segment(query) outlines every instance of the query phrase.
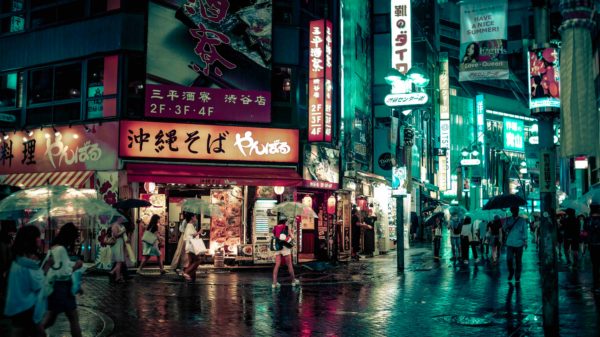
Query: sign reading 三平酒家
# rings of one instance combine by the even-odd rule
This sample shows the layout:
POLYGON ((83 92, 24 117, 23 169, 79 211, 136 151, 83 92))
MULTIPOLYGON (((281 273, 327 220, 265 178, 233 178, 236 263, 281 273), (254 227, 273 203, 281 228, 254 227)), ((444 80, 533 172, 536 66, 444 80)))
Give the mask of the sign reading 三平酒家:
POLYGON ((0 174, 66 171, 115 170, 118 164, 117 149, 118 141, 115 137, 115 132, 118 127, 118 122, 108 122, 101 125, 88 126, 88 133, 83 125, 61 126, 55 127, 56 131, 51 128, 47 128, 31 130, 32 134, 21 131, 6 134, 6 139, 0 137, 0 174))
POLYGON ((299 134, 297 129, 282 129, 236 126, 167 123, 140 121, 121 121, 120 128, 120 136, 119 153, 121 157, 175 160, 247 161, 260 162, 297 163, 299 150, 299 134))
POLYGON ((412 43, 411 20, 411 0, 391 0, 391 45, 392 43, 391 53, 392 67, 396 69, 400 72, 406 74, 411 67, 412 63, 412 43))
POLYGON ((309 37, 310 41, 309 68, 309 84, 308 93, 309 97, 308 126, 308 141, 313 142, 321 141, 331 142, 332 138, 332 44, 332 23, 327 20, 316 20, 310 22, 309 37))
POLYGON ((254 122, 270 122, 272 49, 272 4, 271 0, 251 1, 235 1, 229 0, 209 1, 184 0, 172 2, 149 1, 147 23, 146 95, 145 116, 194 120, 210 120, 254 122))
POLYGON ((207 120, 249 122, 263 122, 267 123, 271 121, 270 104, 271 95, 267 92, 258 91, 189 87, 174 85, 149 85, 146 90, 145 117, 172 118, 190 120, 207 120))
POLYGON ((522 120, 514 119, 505 117, 503 120, 503 126, 504 150, 523 152, 525 148, 524 141, 524 124, 522 120))

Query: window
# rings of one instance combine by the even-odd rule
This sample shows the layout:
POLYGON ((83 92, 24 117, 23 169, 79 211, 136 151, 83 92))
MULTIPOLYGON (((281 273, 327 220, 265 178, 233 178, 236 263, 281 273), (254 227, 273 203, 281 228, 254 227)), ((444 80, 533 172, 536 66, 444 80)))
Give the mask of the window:
POLYGON ((26 0, 0 0, 0 33, 13 33, 22 31, 25 29, 24 2, 26 0))
POLYGON ((56 1, 32 0, 31 19, 31 28, 35 28, 52 24, 76 19, 85 17, 85 1, 81 0, 77 1, 56 1))
POLYGON ((126 109, 126 114, 129 118, 135 116, 139 117, 143 116, 144 108, 144 93, 146 70, 145 55, 138 55, 134 56, 128 56, 127 61, 127 76, 126 80, 127 86, 126 109))
POLYGON ((87 102, 86 106, 87 112, 87 118, 91 119, 116 116, 117 104, 116 105, 118 70, 118 56, 112 55, 99 58, 88 61, 87 84, 87 102))
POLYGON ((37 69, 30 71, 28 98, 29 108, 27 111, 27 124, 38 124, 60 122, 67 122, 80 119, 81 79, 81 63, 73 63, 69 64, 37 69))
POLYGON ((21 107, 22 81, 22 73, 13 72, 12 73, 0 74, 0 110, 15 108, 21 107))
POLYGON ((291 103, 292 81, 291 68, 287 67, 277 67, 273 67, 271 86, 272 96, 272 102, 280 102, 291 103))

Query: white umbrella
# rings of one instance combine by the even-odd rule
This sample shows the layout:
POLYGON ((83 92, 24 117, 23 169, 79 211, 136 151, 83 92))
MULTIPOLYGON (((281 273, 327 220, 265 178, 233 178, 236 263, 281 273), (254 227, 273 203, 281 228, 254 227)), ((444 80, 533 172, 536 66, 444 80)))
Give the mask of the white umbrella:
POLYGON ((577 215, 585 215, 589 214, 590 210, 588 203, 584 200, 580 200, 566 199, 561 203, 560 207, 564 209, 566 209, 570 208, 574 210, 577 215))
POLYGON ((186 198, 180 203, 182 211, 197 214, 208 214, 212 216, 222 216, 223 214, 220 208, 223 204, 221 203, 213 204, 207 201, 197 198, 186 198))
POLYGON ((66 205, 54 207, 49 210, 43 209, 32 216, 29 223, 41 222, 45 222, 49 216, 52 218, 63 218, 67 220, 73 219, 85 216, 96 217, 107 217, 113 220, 110 222, 126 220, 125 216, 109 205, 102 200, 98 199, 86 199, 75 204, 67 202, 66 205))
POLYGON ((49 185, 27 189, 15 192, 0 202, 0 219, 14 218, 15 212, 30 210, 37 210, 44 209, 49 210, 55 207, 78 207, 86 202, 87 200, 96 198, 97 192, 92 189, 81 190, 65 186, 53 186, 49 185))
POLYGON ((318 216, 311 207, 310 207, 298 202, 281 202, 273 207, 272 210, 282 214, 289 218, 294 218, 297 216, 318 218, 318 216))

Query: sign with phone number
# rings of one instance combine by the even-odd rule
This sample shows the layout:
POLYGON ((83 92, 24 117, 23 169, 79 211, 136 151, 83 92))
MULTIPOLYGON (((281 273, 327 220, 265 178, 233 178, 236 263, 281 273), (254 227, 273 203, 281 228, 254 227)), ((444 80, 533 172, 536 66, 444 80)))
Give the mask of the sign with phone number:
POLYGON ((270 109, 271 103, 271 94, 267 91, 224 89, 190 87, 175 85, 154 85, 148 84, 146 90, 145 117, 185 119, 190 120, 203 120, 224 121, 270 123, 271 119, 270 109))

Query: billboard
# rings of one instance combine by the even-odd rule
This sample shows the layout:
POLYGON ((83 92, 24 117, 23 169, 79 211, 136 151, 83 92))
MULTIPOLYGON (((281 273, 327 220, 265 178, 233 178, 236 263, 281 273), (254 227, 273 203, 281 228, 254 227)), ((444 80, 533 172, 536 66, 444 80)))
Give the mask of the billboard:
POLYGON ((391 0, 391 34, 392 44, 391 53, 392 67, 396 69, 402 73, 406 73, 411 68, 412 62, 412 42, 411 19, 411 4, 410 0, 391 0))
POLYGON ((172 4, 150 2, 148 20, 147 75, 145 117, 179 118, 189 120, 209 120, 255 122, 270 122, 271 90, 271 44, 272 4, 270 0, 210 1, 181 0, 169 2, 172 4))
POLYGON ((339 185, 339 160, 340 154, 339 150, 317 145, 312 145, 306 144, 304 150, 303 173, 304 187, 337 190, 339 185))
POLYGON ((559 51, 555 48, 546 48, 534 51, 529 51, 529 55, 528 70, 530 82, 529 101, 529 109, 560 108, 560 78, 559 51))
POLYGON ((299 130, 234 126, 187 124, 121 120, 120 124, 119 139, 119 156, 127 158, 138 158, 176 160, 201 160, 288 163, 297 163, 299 150, 299 130))
POLYGON ((332 142, 332 94, 333 90, 332 85, 332 23, 327 20, 316 20, 310 22, 310 27, 309 31, 310 37, 309 74, 308 103, 309 101, 308 126, 309 128, 308 137, 309 142, 318 141, 332 142))
POLYGON ((524 124, 522 120, 504 117, 503 120, 503 149, 510 151, 524 152, 525 148, 524 141, 524 124))
POLYGON ((64 171, 113 170, 118 168, 118 161, 117 152, 118 142, 115 136, 115 131, 118 127, 118 122, 106 122, 101 125, 94 124, 90 128, 86 125, 58 126, 53 128, 33 129, 28 132, 22 131, 7 133, 0 140, 0 174, 64 171))
POLYGON ((461 35, 459 75, 459 81, 488 80, 509 79, 509 71, 507 53, 507 15, 508 5, 507 0, 480 0, 475 2, 461 4, 461 35))
POLYGON ((481 147, 480 151, 481 155, 482 162, 482 166, 485 167, 485 159, 486 155, 485 148, 485 125, 486 127, 485 120, 485 109, 486 111, 485 102, 485 98, 483 94, 478 94, 475 99, 476 105, 476 141, 481 147))

